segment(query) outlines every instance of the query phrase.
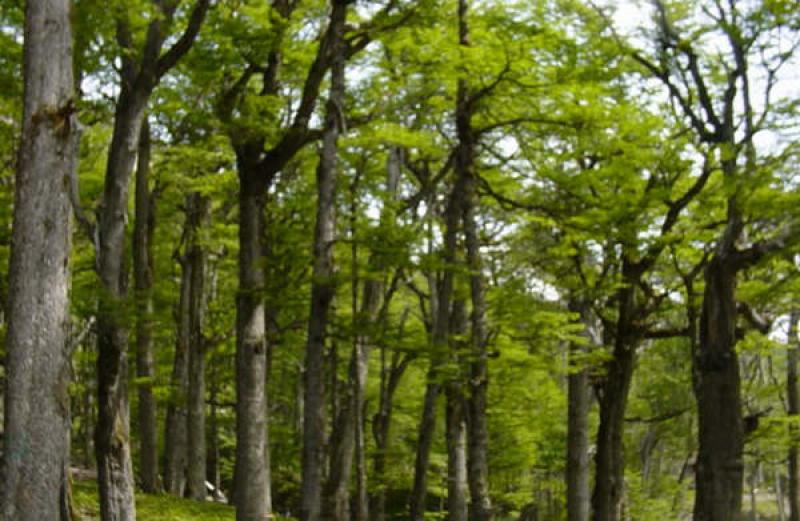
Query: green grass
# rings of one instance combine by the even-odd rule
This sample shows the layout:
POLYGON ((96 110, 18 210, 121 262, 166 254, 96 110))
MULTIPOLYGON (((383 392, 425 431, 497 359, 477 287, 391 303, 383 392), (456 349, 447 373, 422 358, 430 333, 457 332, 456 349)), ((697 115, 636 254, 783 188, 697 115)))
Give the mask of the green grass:
MULTIPOLYGON (((162 495, 137 494, 136 498, 137 516, 137 521, 234 521, 235 517, 234 509, 230 506, 217 503, 208 502, 204 503, 162 495)), ((73 481, 73 493, 74 503, 80 515, 80 521, 92 521, 99 520, 99 508, 97 487, 95 481, 73 481)))

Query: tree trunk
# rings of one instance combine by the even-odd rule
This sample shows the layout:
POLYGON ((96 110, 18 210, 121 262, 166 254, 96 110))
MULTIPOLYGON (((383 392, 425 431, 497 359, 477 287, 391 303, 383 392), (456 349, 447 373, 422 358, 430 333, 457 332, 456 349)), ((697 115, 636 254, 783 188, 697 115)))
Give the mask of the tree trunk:
MULTIPOLYGON (((166 420, 165 437, 164 488, 167 493, 181 497, 184 493, 187 458, 187 415, 186 406, 188 390, 188 354, 190 343, 190 298, 192 274, 192 265, 184 258, 179 256, 181 271, 180 295, 176 314, 177 334, 173 367, 170 383, 170 394, 166 420)), ((186 221, 184 234, 191 234, 186 221)))
POLYGON ((123 11, 116 12, 117 40, 121 48, 120 61, 120 92, 115 104, 114 125, 105 173, 103 199, 98 212, 97 227, 96 264, 101 286, 97 325, 98 337, 98 418, 95 436, 95 450, 98 463, 98 481, 100 496, 100 512, 102 521, 131 521, 135 520, 134 485, 130 453, 127 366, 128 333, 129 321, 127 288, 128 284, 126 238, 129 181, 136 157, 142 123, 149 98, 160 79, 190 48, 202 23, 210 0, 197 0, 190 14, 187 28, 165 54, 161 53, 174 12, 165 9, 151 18, 141 50, 134 47, 129 20, 123 11))
POLYGON ((438 398, 441 392, 441 385, 438 381, 441 365, 445 359, 448 348, 454 279, 454 269, 456 269, 456 249, 464 197, 463 176, 457 176, 453 184, 445 212, 445 225, 442 258, 444 265, 438 285, 433 275, 428 277, 431 295, 432 325, 430 365, 426 379, 427 383, 421 420, 419 424, 414 478, 409 511, 411 521, 423 521, 426 508, 427 494, 427 473, 432 442, 436 424, 436 409, 438 398))
POLYGON ((468 521, 468 497, 466 424, 464 414, 465 407, 463 394, 454 388, 456 386, 449 386, 446 390, 447 401, 446 412, 446 432, 448 452, 448 491, 447 502, 448 520, 453 521, 468 521))
POLYGON ((595 484, 592 496, 593 521, 618 521, 622 519, 622 501, 624 490, 624 449, 623 444, 624 418, 635 361, 635 351, 639 341, 633 323, 635 315, 635 298, 637 274, 630 274, 628 264, 624 260, 623 271, 626 285, 617 292, 618 315, 615 328, 613 358, 607 363, 604 378, 598 389, 598 398, 600 417, 596 441, 595 472, 595 484))
MULTIPOLYGON (((349 488, 354 449, 354 414, 352 410, 354 402, 352 395, 346 396, 339 411, 339 419, 335 424, 328 443, 331 448, 329 473, 325 489, 325 503, 322 508, 323 518, 338 521, 345 521, 350 520, 349 488)), ((349 389, 348 394, 353 390, 349 389)))
POLYGON ((743 452, 744 438, 741 408, 739 366, 735 346, 736 303, 735 299, 736 271, 735 264, 722 247, 714 256, 705 270, 705 290, 701 312, 699 352, 695 361, 699 378, 697 395, 699 444, 696 478, 695 521, 735 521, 741 510, 743 479, 743 452))
POLYGON ((203 502, 207 495, 205 483, 206 479, 205 380, 205 353, 206 349, 203 331, 203 323, 205 307, 205 288, 206 254, 198 236, 202 227, 207 223, 209 202, 207 198, 198 193, 192 193, 187 198, 187 220, 192 231, 187 246, 186 260, 191 266, 191 288, 189 294, 189 321, 190 343, 188 356, 189 382, 187 400, 187 497, 203 502))
MULTIPOLYGON (((451 341, 451 365, 457 368, 456 373, 449 376, 448 380, 445 386, 446 404, 446 442, 448 459, 447 470, 447 504, 448 520, 453 521, 468 521, 467 429, 466 422, 466 398, 464 394, 465 380, 462 368, 465 364, 463 360, 463 342, 457 341, 451 341)), ((454 334, 463 335, 467 333, 468 327, 468 320, 463 299, 454 303, 451 318, 451 328, 454 334)))
POLYGON ((325 415, 324 363, 328 318, 335 292, 333 249, 336 223, 335 204, 338 152, 338 138, 344 124, 343 118, 345 86, 344 75, 345 67, 344 30, 348 0, 334 0, 329 29, 330 38, 331 82, 329 98, 326 106, 325 127, 317 172, 317 213, 313 249, 314 262, 311 295, 311 302, 305 360, 304 387, 304 411, 302 460, 301 521, 319 521, 321 513, 322 483, 322 470, 324 463, 325 415))
MULTIPOLYGON (((462 78, 458 80, 456 115, 456 125, 458 144, 455 167, 457 175, 462 179, 464 193, 462 214, 472 304, 471 323, 471 357, 468 402, 468 473, 470 493, 470 520, 475 521, 490 521, 493 517, 489 489, 487 405, 488 372, 486 310, 485 292, 480 251, 480 240, 478 235, 477 210, 479 203, 474 158, 475 136, 472 126, 472 114, 474 104, 467 79, 462 78)), ((459 45, 469 47, 468 0, 459 0, 458 9, 459 31, 459 45)))
MULTIPOLYGON (((326 494, 328 505, 326 510, 334 520, 344 521, 349 519, 349 489, 351 470, 355 458, 356 482, 353 517, 355 521, 368 521, 368 502, 363 412, 371 343, 370 329, 377 320, 383 294, 384 282, 376 276, 385 272, 385 266, 376 262, 376 255, 369 260, 371 277, 364 282, 360 311, 357 303, 358 282, 356 241, 353 236, 353 322, 354 338, 348 372, 349 377, 346 400, 338 415, 330 441, 332 459, 326 494)), ((387 164, 387 175, 386 192, 389 197, 395 198, 401 172, 400 151, 394 147, 390 152, 387 164)), ((385 204, 381 211, 381 224, 387 224, 393 217, 392 204, 385 204)), ((357 212, 354 201, 353 215, 357 212)))
MULTIPOLYGON (((427 499, 427 472, 429 464, 430 452, 436 425, 436 411, 438 398, 441 391, 441 385, 435 381, 439 372, 435 367, 431 367, 428 372, 426 389, 424 397, 422 415, 418 429, 418 434, 413 487, 410 503, 410 520, 415 521, 424 521, 427 499)), ((431 365, 439 365, 432 360, 431 365)))
POLYGON ((135 217, 133 247, 136 300, 136 358, 138 385, 138 419, 140 444, 139 461, 141 485, 144 492, 155 493, 159 490, 158 477, 158 438, 155 400, 152 390, 155 373, 152 332, 154 263, 152 245, 155 222, 155 199, 149 188, 150 154, 150 132, 146 120, 142 126, 138 154, 135 191, 135 217))
MULTIPOLYGON (((798 320, 800 320, 800 310, 791 310, 789 321, 787 360, 787 399, 788 403, 787 412, 789 416, 797 416, 800 412, 800 397, 797 384, 798 347, 798 320)), ((800 466, 798 462, 798 448, 794 439, 798 430, 795 426, 792 430, 792 442, 789 449, 788 464, 788 497, 790 508, 790 514, 789 521, 800 521, 800 466)))
MULTIPOLYGON (((207 461, 207 468, 206 473, 215 490, 218 498, 221 485, 220 464, 219 434, 218 407, 217 403, 219 384, 216 372, 212 369, 212 375, 209 381, 209 419, 207 461)), ((211 363, 212 368, 216 365, 211 363)))
POLYGON ((239 203, 240 208, 239 227, 239 289, 237 299, 236 394, 236 427, 237 437, 234 477, 234 497, 237 521, 262 521, 271 517, 271 502, 269 476, 266 457, 267 453, 266 352, 266 334, 263 295, 265 284, 265 274, 262 260, 264 227, 264 209, 266 193, 266 182, 262 179, 258 170, 253 168, 253 160, 248 154, 238 149, 237 156, 240 182, 239 203))
MULTIPOLYGON (((385 477, 386 469, 386 459, 389 443, 394 394, 407 367, 411 360, 410 356, 406 355, 401 357, 397 352, 393 353, 391 362, 387 368, 386 361, 386 347, 381 347, 381 380, 379 402, 379 408, 373 419, 373 436, 375 440, 375 450, 373 460, 373 475, 378 484, 376 490, 370 498, 370 506, 369 511, 372 521, 385 521, 386 497, 385 477)), ((400 321, 400 336, 401 338, 408 310, 407 309, 400 321)))
MULTIPOLYGON (((367 521, 369 517, 369 500, 367 482, 365 422, 365 398, 372 339, 369 335, 359 334, 356 339, 354 354, 355 368, 351 373, 354 378, 355 446, 356 470, 356 489, 354 521, 367 521)), ((370 279, 365 282, 362 301, 361 317, 365 330, 377 320, 383 292, 384 285, 380 280, 370 279)), ((396 196, 401 173, 402 151, 398 148, 394 147, 390 149, 386 167, 387 171, 386 194, 394 200, 396 196)), ((389 223, 394 217, 391 204, 384 204, 381 213, 381 223, 389 223)), ((385 266, 377 264, 372 257, 370 261, 371 271, 385 271, 385 266)), ((384 302, 383 307, 388 307, 388 302, 384 302)))
MULTIPOLYGON (((589 417, 591 402, 588 369, 579 359, 580 354, 585 352, 586 348, 574 342, 570 344, 568 384, 568 402, 566 490, 567 521, 588 521, 590 513, 590 500, 589 417)), ((580 317, 585 327, 589 327, 586 306, 574 301, 570 305, 571 311, 580 313, 580 317)), ((588 338, 588 334, 583 335, 588 338)))
POLYGON ((148 93, 132 92, 124 81, 115 112, 114 129, 107 165, 102 206, 98 216, 98 239, 97 262, 99 278, 102 286, 98 312, 98 354, 97 363, 98 385, 98 418, 95 436, 95 448, 97 461, 101 519, 105 521, 135 521, 134 486, 130 449, 127 367, 128 334, 127 291, 127 275, 125 238, 129 180, 135 159, 148 93))
POLYGON ((70 355, 66 336, 69 318, 69 262, 71 239, 71 212, 66 180, 75 176, 79 131, 73 107, 72 37, 70 19, 70 1, 45 0, 26 4, 25 16, 23 133, 19 151, 10 262, 8 330, 6 340, 2 518, 10 520, 70 520, 69 497, 70 355))

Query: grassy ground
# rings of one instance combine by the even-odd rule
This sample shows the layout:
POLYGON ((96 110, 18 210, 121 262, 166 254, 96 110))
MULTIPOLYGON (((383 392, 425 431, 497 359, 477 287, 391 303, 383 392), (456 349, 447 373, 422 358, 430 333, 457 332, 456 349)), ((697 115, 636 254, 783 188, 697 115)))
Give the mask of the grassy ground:
MULTIPOLYGON (((229 506, 211 502, 201 503, 189 500, 181 499, 165 495, 155 495, 137 494, 136 500, 137 512, 137 521, 234 521, 235 517, 233 508, 229 506)), ((81 517, 79 521, 92 521, 99 520, 98 494, 96 483, 92 481, 77 481, 73 481, 73 492, 74 502, 81 517)))

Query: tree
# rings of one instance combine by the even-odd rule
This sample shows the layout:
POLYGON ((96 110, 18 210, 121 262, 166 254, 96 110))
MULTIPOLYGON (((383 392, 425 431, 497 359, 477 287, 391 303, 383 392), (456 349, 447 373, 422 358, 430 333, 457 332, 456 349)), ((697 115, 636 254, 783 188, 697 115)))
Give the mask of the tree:
POLYGON ((108 155, 102 204, 98 213, 96 236, 96 267, 103 291, 99 300, 97 328, 98 348, 97 368, 99 408, 95 442, 101 503, 101 516, 104 521, 135 519, 134 486, 130 452, 127 371, 128 318, 124 310, 127 296, 127 281, 125 236, 129 181, 136 156, 142 123, 150 96, 161 79, 190 48, 199 31, 210 2, 206 0, 198 0, 192 10, 186 29, 167 51, 162 53, 179 3, 152 2, 152 19, 148 25, 144 42, 137 48, 130 17, 130 6, 118 6, 116 11, 117 41, 121 51, 120 92, 115 104, 114 127, 108 155))
POLYGON ((25 12, 24 74, 25 84, 22 135, 18 160, 9 278, 9 297, 5 392, 2 509, 3 519, 71 519, 69 475, 69 451, 70 408, 69 397, 71 348, 68 343, 71 229, 70 189, 75 178, 80 131, 75 111, 73 68, 73 47, 69 2, 57 0, 27 2, 25 12))
POLYGON ((699 426, 698 431, 697 491, 694 513, 697 520, 734 519, 740 514, 742 497, 744 433, 738 357, 736 351, 736 286, 739 273, 754 265, 767 255, 786 246, 788 229, 780 229, 776 235, 751 242, 749 247, 740 247, 747 228, 748 186, 768 174, 758 157, 754 138, 771 124, 772 94, 778 73, 790 56, 774 48, 762 55, 758 64, 766 73, 761 109, 756 106, 756 88, 751 63, 760 45, 787 22, 780 6, 744 6, 718 3, 706 12, 713 23, 711 31, 718 31, 726 46, 724 53, 718 57, 723 63, 722 76, 717 84, 713 68, 703 62, 703 51, 683 39, 666 4, 655 2, 659 51, 655 61, 634 52, 634 58, 662 83, 697 139, 716 153, 726 192, 725 220, 703 275, 705 285, 699 322, 698 350, 694 355, 699 426))
MULTIPOLYGON (((325 120, 317 173, 317 213, 313 246, 313 264, 311 294, 311 306, 308 325, 308 339, 306 347, 304 381, 304 407, 302 469, 303 474, 301 521, 317 521, 321 519, 322 477, 321 471, 324 466, 325 414, 324 365, 328 320, 336 288, 333 247, 336 236, 336 209, 335 202, 338 165, 338 139, 346 124, 343 118, 344 110, 346 49, 344 35, 348 1, 344 0, 333 0, 327 36, 327 53, 331 63, 331 85, 326 107, 325 120)), ((348 498, 344 497, 344 503, 335 504, 328 513, 339 519, 345 519, 341 509, 347 508, 348 498)), ((347 458, 341 454, 337 457, 347 458)))
POLYGON ((136 305, 136 374, 139 379, 138 388, 138 421, 140 441, 140 471, 143 491, 154 493, 159 490, 157 411, 152 389, 155 372, 153 348, 153 291, 154 269, 153 244, 157 195, 149 186, 151 150, 151 140, 149 126, 145 120, 142 126, 138 152, 135 185, 135 213, 133 247, 133 264, 136 305))

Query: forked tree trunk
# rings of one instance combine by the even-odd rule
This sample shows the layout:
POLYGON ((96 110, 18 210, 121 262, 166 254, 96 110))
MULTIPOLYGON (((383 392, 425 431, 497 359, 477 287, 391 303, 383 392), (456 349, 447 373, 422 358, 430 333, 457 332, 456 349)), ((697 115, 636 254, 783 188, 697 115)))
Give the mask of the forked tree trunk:
POLYGON ((128 295, 127 252, 125 240, 129 178, 135 161, 140 131, 149 92, 132 91, 128 82, 124 80, 115 113, 114 127, 107 165, 102 207, 98 217, 98 239, 97 264, 101 287, 97 321, 98 341, 97 374, 98 378, 98 418, 95 436, 95 448, 98 467, 98 482, 100 494, 100 512, 102 521, 134 521, 136 517, 134 499, 134 481, 131 462, 128 393, 128 295))
POLYGON ((410 520, 415 521, 423 521, 427 504, 427 474, 436 423, 437 402, 443 386, 439 382, 441 366, 449 335, 449 317, 452 305, 451 300, 453 288, 453 274, 458 226, 458 214, 461 204, 461 183, 457 182, 450 196, 446 218, 445 243, 443 255, 446 265, 443 270, 439 287, 431 293, 437 301, 432 308, 437 309, 433 320, 432 347, 430 365, 426 378, 428 382, 424 396, 422 414, 418 428, 418 433, 413 486, 410 501, 410 520))
POLYGON ((138 398, 139 454, 139 470, 142 489, 148 493, 155 493, 159 490, 158 469, 158 437, 155 399, 152 390, 155 373, 152 330, 154 261, 152 245, 155 222, 155 198, 149 187, 150 157, 150 142, 149 127, 146 122, 142 125, 137 164, 135 191, 135 217, 133 247, 136 308, 136 365, 138 398))
POLYGON ((44 0, 26 3, 25 17, 23 130, 18 159, 10 265, 8 330, 6 340, 2 518, 10 520, 70 520, 69 500, 70 358, 66 341, 69 308, 71 211, 67 180, 75 176, 79 130, 73 107, 72 37, 70 19, 71 3, 65 0, 44 0))
POLYGON ((427 503, 427 474, 433 437, 435 432, 437 402, 443 388, 439 382, 440 374, 440 367, 446 358, 450 333, 450 316, 452 309, 452 301, 457 242, 460 227, 464 193, 462 176, 456 176, 449 196, 444 216, 445 224, 442 258, 444 264, 439 281, 433 276, 428 277, 430 286, 432 317, 431 352, 422 415, 418 429, 418 434, 414 478, 409 511, 411 521, 423 521, 427 503))
POLYGON ((151 17, 142 49, 135 48, 130 21, 125 10, 116 11, 117 40, 122 50, 120 57, 120 92, 115 105, 114 124, 105 173, 103 199, 98 213, 96 263, 101 286, 97 320, 98 342, 97 372, 98 376, 98 417, 95 440, 100 498, 100 514, 103 521, 135 521, 134 486, 130 453, 127 366, 129 317, 126 236, 129 181, 136 157, 141 127, 149 97, 163 76, 190 48, 204 19, 210 0, 197 0, 189 15, 189 22, 184 32, 162 56, 161 51, 168 34, 167 28, 173 19, 177 5, 156 4, 160 12, 151 17))

